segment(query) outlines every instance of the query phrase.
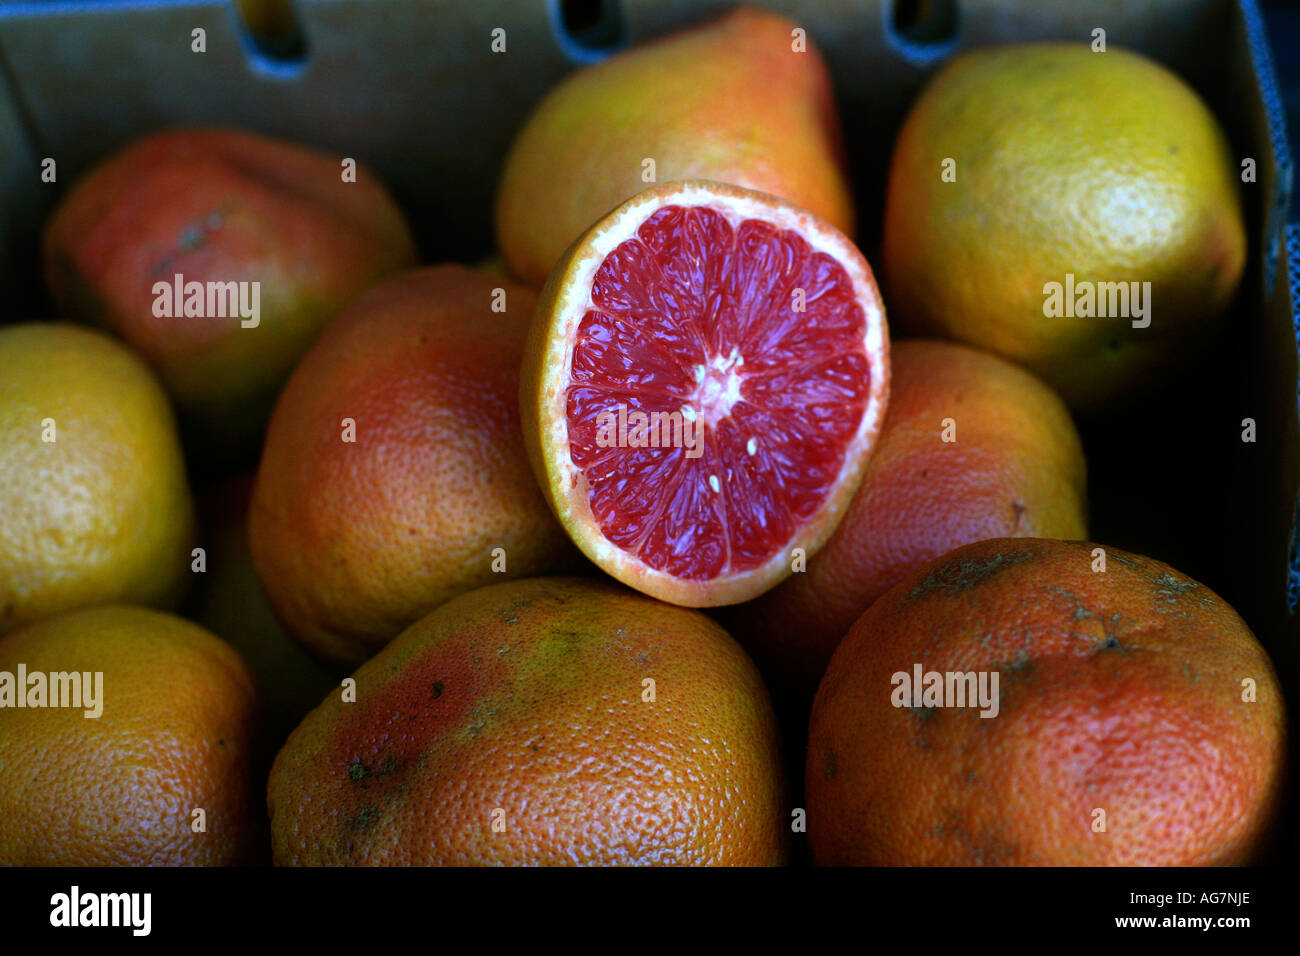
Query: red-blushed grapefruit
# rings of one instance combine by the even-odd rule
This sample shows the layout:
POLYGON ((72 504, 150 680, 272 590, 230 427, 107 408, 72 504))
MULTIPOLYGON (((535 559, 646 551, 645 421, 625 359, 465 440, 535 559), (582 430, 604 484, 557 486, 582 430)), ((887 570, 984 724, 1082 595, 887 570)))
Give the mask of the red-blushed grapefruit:
POLYGON ((354 703, 332 693, 295 731, 276 760, 267 788, 275 862, 281 865, 774 865, 783 862, 787 822, 774 716, 758 673, 738 644, 704 614, 654 601, 607 581, 541 577, 493 585, 459 596, 415 623, 357 671, 354 703))
POLYGON ((525 453, 517 406, 520 359, 537 296, 531 290, 455 264, 402 272, 367 291, 330 325, 295 370, 277 402, 268 430, 249 515, 249 541, 254 564, 272 606, 288 632, 319 657, 338 665, 355 667, 414 621, 454 595, 503 579, 565 570, 578 557, 538 490, 525 453))
POLYGON ((520 130, 505 160, 497 195, 495 221, 502 258, 513 276, 537 289, 566 249, 596 220, 643 189, 651 167, 656 182, 692 179, 721 181, 781 196, 853 235, 854 208, 829 72, 810 36, 791 20, 766 10, 740 6, 720 16, 616 54, 598 64, 576 71, 547 93, 520 130))
POLYGON ((867 607, 906 574, 962 544, 994 537, 1086 538, 1086 470, 1081 441, 1063 401, 1032 373, 994 355, 954 343, 930 340, 899 340, 892 344, 889 408, 877 446, 848 512, 824 548, 799 572, 753 602, 735 609, 735 617, 724 622, 751 652, 769 679, 811 696, 838 642, 867 607))
POLYGON ((44 273, 57 305, 65 316, 96 324, 119 336, 155 368, 175 402, 193 451, 223 460, 255 449, 279 388, 318 334, 350 300, 383 276, 416 263, 417 252, 403 215, 382 183, 362 165, 350 176, 340 157, 248 132, 194 127, 144 136, 95 166, 75 183, 47 221, 43 237, 44 273))
POLYGON ((851 241, 827 222, 776 197, 716 182, 664 183, 640 193, 596 224, 561 257, 542 294, 525 351, 519 401, 529 453, 546 497, 575 543, 603 570, 640 591, 682 606, 711 606, 745 601, 771 587, 826 541, 852 498, 884 417, 888 394, 888 333, 872 270, 851 241))
POLYGON ((1007 537, 957 548, 906 577, 870 607, 839 645, 818 691, 811 719, 806 777, 809 840, 816 863, 838 865, 1227 865, 1251 862, 1265 844, 1281 802, 1287 724, 1280 684, 1268 656, 1239 616, 1211 590, 1159 561, 1085 542, 1007 537))

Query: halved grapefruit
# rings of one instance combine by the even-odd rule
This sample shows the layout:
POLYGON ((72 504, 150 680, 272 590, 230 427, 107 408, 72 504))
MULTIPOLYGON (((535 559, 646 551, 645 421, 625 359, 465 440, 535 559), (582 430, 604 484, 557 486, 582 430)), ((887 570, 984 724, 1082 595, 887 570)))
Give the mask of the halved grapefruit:
POLYGON ((520 405, 529 453, 546 497, 575 543, 605 572, 646 594, 683 606, 710 606, 743 602, 772 587, 790 572, 799 548, 809 557, 828 539, 853 496, 883 420, 888 396, 888 337, 883 308, 870 267, 850 240, 820 218, 771 195, 715 182, 682 180, 651 187, 616 209, 579 238, 554 267, 538 306, 525 352, 520 405))

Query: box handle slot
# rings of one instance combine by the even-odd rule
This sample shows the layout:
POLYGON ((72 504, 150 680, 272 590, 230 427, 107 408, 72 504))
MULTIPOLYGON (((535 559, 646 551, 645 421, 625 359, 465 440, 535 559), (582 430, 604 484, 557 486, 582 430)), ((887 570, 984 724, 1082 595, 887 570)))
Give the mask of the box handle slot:
POLYGON ((624 45, 626 39, 622 13, 618 0, 550 0, 551 18, 557 42, 563 52, 574 62, 585 64, 599 61, 624 45))
POLYGON ((242 35, 251 60, 263 72, 292 75, 300 72, 307 59, 307 47, 292 0, 235 0, 234 4, 240 22, 242 35))
POLYGON ((885 36, 890 45, 908 61, 917 65, 927 65, 945 57, 956 47, 959 35, 960 13, 957 0, 888 0, 883 6, 885 36))

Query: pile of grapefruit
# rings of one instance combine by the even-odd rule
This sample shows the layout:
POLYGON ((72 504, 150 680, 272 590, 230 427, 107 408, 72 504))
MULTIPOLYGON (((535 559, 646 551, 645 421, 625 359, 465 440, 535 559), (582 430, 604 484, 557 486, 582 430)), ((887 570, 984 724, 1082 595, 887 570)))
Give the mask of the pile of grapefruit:
POLYGON ((1209 587, 1159 560, 1089 540, 1088 477, 1077 419, 1101 430, 1213 346, 1247 265, 1237 159, 1212 113, 1177 75, 1136 53, 1046 42, 967 50, 936 71, 901 123, 885 183, 861 181, 846 149, 828 69, 797 23, 741 7, 574 72, 536 104, 503 160, 494 211, 498 247, 489 261, 422 263, 403 209, 365 164, 244 131, 161 130, 106 158, 69 187, 45 225, 42 253, 54 315, 0 328, 0 864, 558 865, 583 864, 1237 864, 1267 855, 1281 809, 1287 717, 1275 666, 1244 620, 1209 587), (854 195, 885 193, 884 221, 864 222, 854 195))

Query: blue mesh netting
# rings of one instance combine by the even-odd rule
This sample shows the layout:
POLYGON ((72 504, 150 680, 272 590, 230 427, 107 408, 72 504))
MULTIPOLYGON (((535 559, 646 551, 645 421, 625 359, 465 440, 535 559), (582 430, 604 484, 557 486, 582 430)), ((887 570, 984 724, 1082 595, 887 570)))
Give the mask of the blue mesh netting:
MULTIPOLYGON (((1265 24, 1256 0, 1238 0, 1243 20, 1253 70, 1267 120, 1269 138, 1277 175, 1266 218, 1263 254, 1265 273, 1265 295, 1271 295, 1275 279, 1278 254, 1290 199, 1292 170, 1292 163, 1286 130, 1284 105, 1279 90, 1265 24)), ((1291 298, 1293 313, 1297 300, 1293 293, 1291 298)))
MULTIPOLYGON (((1300 350, 1300 316, 1296 313, 1300 300, 1300 225, 1286 226, 1291 189, 1292 163, 1285 123, 1285 115, 1263 18, 1256 0, 1238 0, 1250 53, 1252 66, 1268 125, 1268 133, 1277 173, 1276 180, 1266 215, 1263 255, 1265 296, 1272 297, 1280 248, 1284 241, 1287 266, 1288 298, 1297 345, 1300 350)), ((1296 522, 1297 512, 1293 509, 1291 538, 1288 568, 1288 611, 1294 613, 1300 601, 1300 523, 1296 522)), ((1300 392, 1296 400, 1300 408, 1300 392)))
MULTIPOLYGON (((1300 315, 1296 314, 1297 306, 1300 302, 1300 224, 1286 226, 1285 234, 1285 244, 1288 269, 1289 299, 1292 311, 1293 326, 1297 340, 1297 347, 1300 348, 1300 315)), ((1300 598, 1300 525, 1293 516, 1288 575, 1288 611, 1294 613, 1300 598)), ((1300 404, 1300 388, 1296 398, 1300 404)))

